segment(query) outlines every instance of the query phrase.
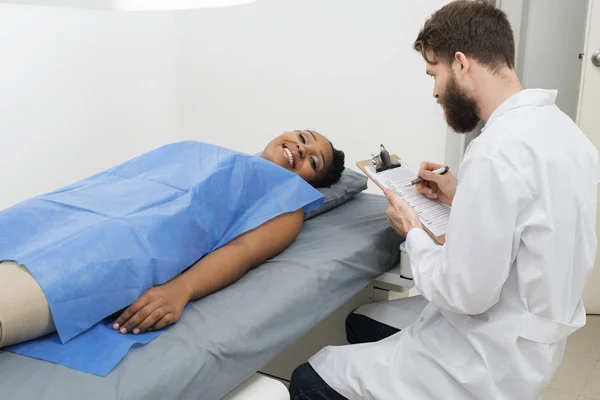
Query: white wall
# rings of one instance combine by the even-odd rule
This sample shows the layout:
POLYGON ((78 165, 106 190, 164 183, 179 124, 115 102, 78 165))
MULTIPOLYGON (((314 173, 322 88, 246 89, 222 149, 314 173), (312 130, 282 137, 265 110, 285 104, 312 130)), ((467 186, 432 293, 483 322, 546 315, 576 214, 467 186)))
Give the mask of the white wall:
POLYGON ((521 33, 518 72, 525 86, 531 88, 537 88, 558 89, 557 105, 574 120, 576 119, 581 73, 581 61, 577 56, 583 52, 587 5, 587 0, 521 0, 523 4, 521 33))
POLYGON ((521 30, 523 15, 524 4, 524 0, 496 0, 496 6, 505 12, 513 30, 515 44, 516 62, 519 63, 519 52, 521 36, 521 30))
POLYGON ((448 1, 440 0, 418 1, 380 0, 376 1, 320 0, 258 0, 255 4, 225 9, 201 10, 176 14, 180 58, 179 63, 180 91, 179 138, 204 140, 248 152, 260 151, 269 140, 284 130, 306 128, 318 129, 347 153, 348 167, 378 151, 380 142, 416 167, 424 159, 443 161, 446 129, 442 112, 431 96, 433 81, 424 74, 424 63, 420 55, 412 50, 412 44, 426 18, 448 1))
POLYGON ((260 0, 245 6, 172 13, 116 13, 4 5, 0 7, 0 150, 0 210, 24 199, 79 180, 167 142, 189 139, 202 140, 249 152, 260 151, 268 141, 285 129, 309 128, 320 130, 347 153, 349 166, 377 151, 381 142, 416 167, 424 159, 443 161, 446 129, 442 112, 431 96, 432 80, 425 75, 423 59, 410 47, 425 19, 447 0, 412 1, 381 0, 376 2, 335 0, 260 0))
POLYGON ((172 14, 127 14, 1 5, 0 10, 0 168, 0 210, 28 197, 63 186, 112 166, 151 148, 176 138, 176 51, 172 14))

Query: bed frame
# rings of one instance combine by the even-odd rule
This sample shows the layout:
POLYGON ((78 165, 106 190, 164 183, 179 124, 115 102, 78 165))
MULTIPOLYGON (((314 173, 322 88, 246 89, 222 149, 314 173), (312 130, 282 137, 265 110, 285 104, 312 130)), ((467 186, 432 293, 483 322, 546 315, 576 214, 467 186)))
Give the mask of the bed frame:
POLYGON ((288 384, 295 368, 302 364, 324 347, 330 345, 346 345, 345 324, 346 317, 355 309, 365 304, 396 299, 413 295, 414 284, 412 280, 401 278, 400 273, 400 265, 398 264, 375 280, 368 286, 296 342, 290 346, 260 370, 259 372, 288 384))

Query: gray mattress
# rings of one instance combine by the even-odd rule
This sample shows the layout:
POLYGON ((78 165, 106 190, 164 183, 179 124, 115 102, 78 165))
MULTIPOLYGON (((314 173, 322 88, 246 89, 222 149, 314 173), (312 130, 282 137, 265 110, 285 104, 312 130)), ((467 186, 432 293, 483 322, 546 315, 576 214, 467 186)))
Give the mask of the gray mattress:
POLYGON ((306 222, 296 242, 282 254, 249 273, 234 285, 194 303, 184 314, 179 322, 148 345, 132 349, 118 366, 107 376, 102 378, 49 363, 0 351, 0 398, 13 400, 114 399, 140 400, 189 399, 218 399, 259 369, 364 288, 373 279, 390 268, 397 259, 400 239, 389 226, 385 215, 386 201, 383 196, 361 194, 346 204, 306 222))

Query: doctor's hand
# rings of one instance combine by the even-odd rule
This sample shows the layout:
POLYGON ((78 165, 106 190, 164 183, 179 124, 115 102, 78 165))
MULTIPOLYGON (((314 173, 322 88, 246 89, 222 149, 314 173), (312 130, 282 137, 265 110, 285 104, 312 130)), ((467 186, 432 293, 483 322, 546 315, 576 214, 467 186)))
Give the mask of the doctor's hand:
POLYGON ((423 162, 420 167, 419 173, 418 174, 424 181, 415 185, 418 191, 431 199, 437 199, 448 205, 452 205, 453 200, 456 192, 457 184, 457 179, 449 172, 442 175, 431 172, 444 167, 443 165, 427 162, 423 162))
POLYGON ((178 321, 191 297, 186 290, 178 285, 175 280, 163 285, 157 286, 150 289, 145 292, 131 305, 121 314, 113 326, 113 329, 118 330, 123 334, 132 332, 137 334, 152 330, 153 331, 159 330, 178 321))
POLYGON ((397 197, 395 193, 391 190, 386 188, 384 192, 388 201, 387 216, 390 223, 399 235, 405 238, 410 230, 414 228, 423 228, 420 219, 415 210, 404 201, 397 197))

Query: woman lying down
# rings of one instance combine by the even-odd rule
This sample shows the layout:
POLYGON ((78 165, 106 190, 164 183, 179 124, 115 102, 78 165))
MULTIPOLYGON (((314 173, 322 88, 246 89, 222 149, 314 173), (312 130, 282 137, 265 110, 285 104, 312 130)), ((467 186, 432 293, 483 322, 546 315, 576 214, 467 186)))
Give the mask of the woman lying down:
POLYGON ((0 261, 5 260, 0 265, 0 347, 26 341, 57 331, 61 342, 65 343, 111 315, 119 315, 111 328, 124 334, 136 334, 159 330, 178 321, 188 303, 214 292, 236 281, 251 269, 286 249, 295 239, 303 225, 303 214, 319 206, 324 198, 314 187, 328 186, 338 181, 344 168, 344 153, 335 149, 326 138, 314 131, 295 131, 282 134, 270 142, 259 157, 247 155, 204 143, 184 142, 164 146, 97 175, 51 193, 37 197, 0 212, 0 261))

